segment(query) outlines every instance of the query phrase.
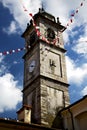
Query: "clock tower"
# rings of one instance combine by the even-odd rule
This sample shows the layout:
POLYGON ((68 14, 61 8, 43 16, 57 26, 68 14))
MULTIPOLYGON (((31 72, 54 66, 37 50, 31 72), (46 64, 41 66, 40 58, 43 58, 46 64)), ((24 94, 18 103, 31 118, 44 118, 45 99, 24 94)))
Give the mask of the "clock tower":
POLYGON ((28 105, 32 107, 31 116, 31 122, 34 123, 45 125, 51 127, 54 120, 59 110, 69 105, 69 98, 68 87, 69 85, 67 81, 66 71, 65 58, 65 54, 66 50, 64 48, 62 33, 66 28, 59 22, 59 18, 58 17, 55 21, 55 17, 41 9, 39 9, 39 12, 33 16, 25 31, 22 35, 23 38, 25 38, 25 44, 26 50, 24 56, 23 55, 24 61, 24 79, 23 98, 23 105, 28 105))

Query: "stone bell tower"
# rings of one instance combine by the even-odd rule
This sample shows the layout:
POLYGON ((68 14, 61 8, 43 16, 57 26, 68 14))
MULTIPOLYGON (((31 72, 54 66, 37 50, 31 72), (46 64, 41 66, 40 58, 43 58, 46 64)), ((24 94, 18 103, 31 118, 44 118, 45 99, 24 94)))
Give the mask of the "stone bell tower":
POLYGON ((58 111, 62 108, 63 108, 69 105, 69 99, 68 86, 66 72, 65 57, 64 53, 65 55, 66 50, 64 48, 62 33, 66 28, 59 23, 59 19, 58 17, 55 21, 55 17, 41 9, 40 9, 38 13, 34 15, 33 20, 31 20, 22 36, 25 40, 26 42, 25 47, 27 48, 25 53, 23 57, 24 59, 24 79, 23 98, 23 105, 28 105, 32 107, 31 116, 31 122, 34 123, 45 125, 51 127, 52 123, 56 116, 58 111), (37 27, 38 25, 38 29, 39 35, 37 35, 37 27))

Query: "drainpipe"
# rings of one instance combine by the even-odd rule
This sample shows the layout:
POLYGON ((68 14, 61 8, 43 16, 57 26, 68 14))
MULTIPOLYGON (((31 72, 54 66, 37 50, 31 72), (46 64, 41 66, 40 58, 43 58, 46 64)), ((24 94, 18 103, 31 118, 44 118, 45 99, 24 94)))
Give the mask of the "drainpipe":
POLYGON ((69 108, 68 110, 71 116, 72 126, 73 130, 75 130, 74 125, 73 114, 69 108))

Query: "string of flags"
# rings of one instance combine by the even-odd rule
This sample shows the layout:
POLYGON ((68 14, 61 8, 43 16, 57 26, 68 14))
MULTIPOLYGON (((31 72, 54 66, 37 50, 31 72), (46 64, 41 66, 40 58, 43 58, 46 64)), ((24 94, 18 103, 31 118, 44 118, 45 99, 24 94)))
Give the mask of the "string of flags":
POLYGON ((83 0, 80 4, 78 8, 72 13, 71 13, 70 17, 71 17, 69 20, 69 21, 66 26, 66 28, 72 24, 70 23, 73 23, 75 15, 79 12, 80 8, 85 4, 83 3, 87 0, 83 0))
MULTIPOLYGON (((36 24, 34 20, 33 14, 31 13, 28 13, 28 10, 26 8, 22 3, 22 1, 20 0, 23 8, 26 13, 27 11, 28 15, 32 18, 34 28, 35 28, 36 33, 38 37, 42 36, 42 40, 48 43, 49 45, 50 42, 40 33, 39 28, 36 24)), ((73 19, 77 13, 78 13, 80 8, 85 4, 83 3, 87 0, 83 0, 80 4, 80 6, 72 13, 71 13, 70 17, 72 17, 68 20, 70 21, 67 23, 66 28, 68 28, 69 27, 72 22, 73 24, 73 19)), ((13 50, 8 51, 0 52, 0 56, 4 55, 8 55, 14 53, 20 52, 21 51, 26 50, 26 47, 22 48, 20 48, 13 50)), ((56 41, 59 40, 59 36, 58 34, 57 38, 54 39, 53 43, 55 46, 56 41)), ((60 33, 61 33, 61 32, 60 31, 60 33)), ((86 40, 86 42, 87 42, 87 41, 86 40)))
POLYGON ((2 52, 0 52, 0 56, 4 55, 8 55, 13 53, 17 53, 21 51, 26 50, 25 46, 24 48, 20 48, 13 50, 6 51, 2 52))
MULTIPOLYGON (((27 11, 26 7, 22 4, 22 6, 25 12, 27 12, 28 14, 32 19, 33 25, 35 29, 36 33, 38 37, 42 36, 42 40, 48 43, 49 44, 50 44, 49 40, 46 39, 42 33, 41 35, 41 31, 40 33, 39 28, 36 24, 34 20, 33 14, 31 13, 28 13, 28 9, 27 11)), ((56 41, 59 41, 59 36, 58 34, 57 38, 54 39, 51 43, 55 45, 56 41)), ((22 3, 22 1, 20 2, 22 3)))

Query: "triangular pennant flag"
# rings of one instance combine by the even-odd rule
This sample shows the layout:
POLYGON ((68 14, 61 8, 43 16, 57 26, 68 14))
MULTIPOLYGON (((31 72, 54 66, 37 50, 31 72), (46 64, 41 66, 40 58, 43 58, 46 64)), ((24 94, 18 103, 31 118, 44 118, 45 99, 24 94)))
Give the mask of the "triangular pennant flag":
POLYGON ((81 3, 80 6, 83 6, 83 3, 81 3))
POLYGON ((32 13, 29 13, 30 16, 33 17, 32 13))
POLYGON ((75 14, 73 14, 75 13, 71 14, 72 18, 75 14))

